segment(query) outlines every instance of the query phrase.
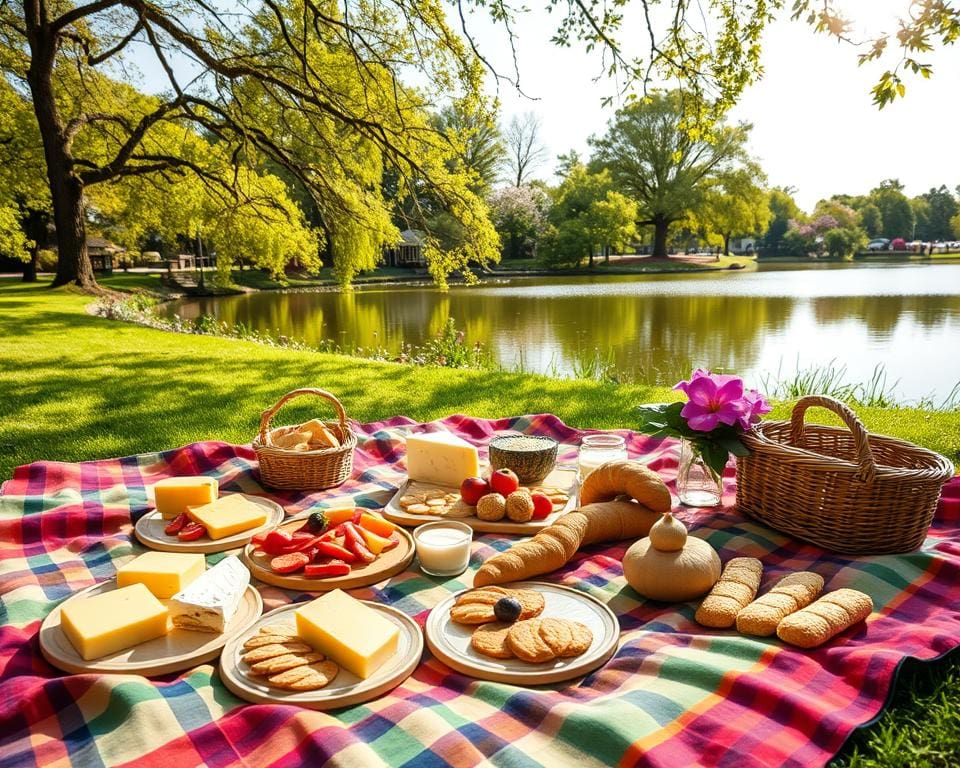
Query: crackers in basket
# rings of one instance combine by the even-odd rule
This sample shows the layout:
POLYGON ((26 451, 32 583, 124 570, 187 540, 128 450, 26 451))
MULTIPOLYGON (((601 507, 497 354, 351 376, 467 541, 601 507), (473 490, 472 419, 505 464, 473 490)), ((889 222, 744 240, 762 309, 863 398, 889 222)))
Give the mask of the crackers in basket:
POLYGON ((265 678, 268 685, 286 690, 300 692, 317 690, 329 684, 339 672, 339 666, 302 641, 294 632, 293 628, 286 625, 269 625, 260 628, 259 633, 249 638, 243 645, 244 653, 242 659, 249 666, 251 674, 265 678))
POLYGON ((320 450, 340 447, 341 443, 334 431, 317 418, 299 425, 274 428, 267 434, 267 444, 280 448, 299 452, 320 450))

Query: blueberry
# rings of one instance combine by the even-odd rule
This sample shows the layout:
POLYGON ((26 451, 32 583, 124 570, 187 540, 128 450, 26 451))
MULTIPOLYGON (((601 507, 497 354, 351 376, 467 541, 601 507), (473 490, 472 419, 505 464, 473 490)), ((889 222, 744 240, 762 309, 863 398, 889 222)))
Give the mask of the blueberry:
POLYGON ((501 622, 510 623, 514 622, 519 618, 523 608, 517 599, 510 597, 505 597, 498 600, 494 606, 494 612, 497 619, 501 622))

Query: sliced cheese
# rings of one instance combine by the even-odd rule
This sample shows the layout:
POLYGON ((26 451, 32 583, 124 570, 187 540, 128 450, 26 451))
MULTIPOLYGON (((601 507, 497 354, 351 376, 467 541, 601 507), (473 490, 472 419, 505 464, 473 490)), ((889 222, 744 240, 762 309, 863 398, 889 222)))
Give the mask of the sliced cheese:
POLYGON ((297 609, 295 613, 298 634, 303 640, 347 670, 364 679, 370 676, 396 653, 399 641, 399 627, 373 609, 340 590, 333 590, 297 609))
POLYGON ((204 555, 195 553, 178 553, 150 551, 119 568, 117 572, 117 581, 119 588, 138 583, 144 584, 155 597, 166 600, 183 589, 203 574, 206 568, 204 555))
POLYGON ((191 477, 174 477, 161 480, 154 485, 155 505, 162 518, 171 519, 186 511, 187 507, 205 504, 215 501, 218 495, 218 481, 214 478, 197 476, 191 477))
POLYGON ((434 432, 409 435, 406 440, 408 477, 412 480, 459 488, 465 478, 479 475, 479 459, 476 447, 449 432, 434 432))
POLYGON ((88 660, 99 658, 165 635, 168 628, 168 610, 141 582, 65 604, 61 611, 61 629, 83 659, 88 660))
POLYGON ((187 587, 173 596, 168 605, 173 626, 181 629, 221 633, 236 613, 250 579, 250 573, 237 556, 233 555, 225 558, 204 573, 187 587))
POLYGON ((240 494, 233 494, 218 499, 212 503, 187 509, 188 514, 192 519, 206 528, 208 536, 215 540, 236 534, 266 524, 269 515, 264 507, 251 501, 240 494))

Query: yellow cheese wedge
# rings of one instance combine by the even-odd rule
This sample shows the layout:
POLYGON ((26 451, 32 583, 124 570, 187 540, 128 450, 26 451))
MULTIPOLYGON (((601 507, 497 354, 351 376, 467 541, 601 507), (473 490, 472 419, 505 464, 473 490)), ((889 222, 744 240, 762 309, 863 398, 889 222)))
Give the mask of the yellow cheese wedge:
POLYGON ((479 475, 479 462, 477 448, 449 432, 434 432, 409 435, 406 440, 408 477, 412 480, 432 483, 458 488, 465 478, 479 475))
POLYGON ((209 504, 188 508, 188 514, 192 519, 206 528, 208 536, 215 540, 236 534, 266 524, 269 515, 264 507, 251 501, 242 495, 235 494, 222 497, 209 504))
POLYGON ((218 495, 218 479, 207 477, 190 477, 174 477, 161 480, 154 485, 155 502, 156 508, 163 519, 171 519, 186 511, 187 507, 210 503, 216 500, 218 495))
POLYGON ((341 590, 333 590, 295 610, 297 633, 303 640, 347 670, 364 679, 370 676, 396 653, 399 641, 399 628, 381 614, 341 590))
POLYGON ((83 659, 88 660, 96 659, 165 635, 168 630, 168 610, 143 584, 138 583, 78 600, 63 606, 61 613, 61 629, 83 659))
POLYGON ((117 587, 123 587, 138 583, 144 584, 155 597, 162 599, 169 598, 186 587, 204 573, 206 566, 204 555, 193 553, 178 553, 151 551, 136 558, 118 569, 117 574, 117 587))

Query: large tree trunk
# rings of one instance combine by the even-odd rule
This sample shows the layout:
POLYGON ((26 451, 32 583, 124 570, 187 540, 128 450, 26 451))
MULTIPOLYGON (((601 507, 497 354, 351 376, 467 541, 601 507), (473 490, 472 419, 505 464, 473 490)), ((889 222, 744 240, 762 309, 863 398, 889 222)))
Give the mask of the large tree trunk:
POLYGON ((725 256, 729 256, 730 252, 729 249, 729 245, 731 237, 730 233, 726 233, 728 234, 724 234, 724 245, 723 252, 725 256))
POLYGON ((39 246, 35 245, 30 250, 30 260, 24 263, 22 282, 36 282, 37 278, 37 265, 39 246))
POLYGON ((35 17, 36 8, 26 3, 28 34, 32 57, 27 76, 39 130, 43 144, 55 223, 58 248, 58 265, 53 287, 73 283, 87 290, 95 290, 97 285, 86 248, 85 223, 83 200, 83 183, 75 172, 67 135, 59 115, 54 97, 52 79, 57 41, 45 19, 35 17))
POLYGON ((49 246, 48 227, 49 215, 47 211, 28 208, 21 220, 22 227, 26 237, 34 243, 30 250, 30 260, 25 263, 23 270, 23 282, 35 282, 37 278, 39 251, 49 246))
POLYGON ((652 257, 656 258, 667 258, 667 238, 670 221, 665 217, 658 216, 653 220, 654 228, 654 245, 652 257))

